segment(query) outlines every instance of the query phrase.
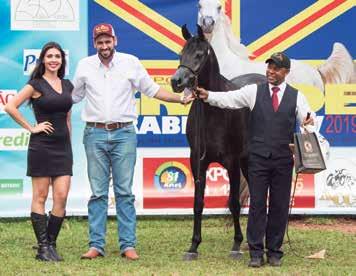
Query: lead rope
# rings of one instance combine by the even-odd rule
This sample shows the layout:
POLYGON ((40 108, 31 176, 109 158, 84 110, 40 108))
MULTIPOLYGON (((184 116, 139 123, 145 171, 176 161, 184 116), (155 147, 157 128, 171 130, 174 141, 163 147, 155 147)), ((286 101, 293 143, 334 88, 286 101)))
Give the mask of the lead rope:
POLYGON ((200 183, 200 175, 201 161, 205 158, 206 154, 206 146, 204 126, 205 115, 203 111, 203 105, 202 100, 198 99, 197 101, 197 105, 195 117, 196 119, 195 124, 195 128, 198 131, 196 136, 195 137, 195 144, 197 147, 197 163, 198 161, 197 168, 197 179, 194 183, 200 183), (203 143, 203 153, 201 156, 201 140, 203 143), (202 123, 202 127, 200 127, 200 123, 202 123))
MULTIPOLYGON (((291 240, 289 236, 289 220, 291 213, 293 205, 294 204, 290 204, 288 217, 287 218, 287 224, 286 231, 287 241, 289 245, 291 252, 296 256, 300 258, 304 258, 303 257, 296 253, 296 252, 292 246, 291 240)), ((295 195, 297 181, 298 179, 299 173, 297 173, 296 176, 294 183, 294 185, 291 199, 293 200, 290 202, 294 203, 294 199, 295 195)))

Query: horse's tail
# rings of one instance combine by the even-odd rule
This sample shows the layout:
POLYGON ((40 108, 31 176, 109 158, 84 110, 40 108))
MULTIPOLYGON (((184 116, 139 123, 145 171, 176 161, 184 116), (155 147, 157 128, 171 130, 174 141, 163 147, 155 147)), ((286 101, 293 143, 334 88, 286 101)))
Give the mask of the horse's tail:
POLYGON ((354 73, 352 77, 350 82, 352 83, 356 83, 356 62, 354 65, 354 73))
POLYGON ((333 50, 331 54, 324 64, 320 65, 318 69, 322 77, 324 84, 350 83, 355 74, 353 61, 351 56, 348 51, 343 44, 336 42, 333 46, 333 50))

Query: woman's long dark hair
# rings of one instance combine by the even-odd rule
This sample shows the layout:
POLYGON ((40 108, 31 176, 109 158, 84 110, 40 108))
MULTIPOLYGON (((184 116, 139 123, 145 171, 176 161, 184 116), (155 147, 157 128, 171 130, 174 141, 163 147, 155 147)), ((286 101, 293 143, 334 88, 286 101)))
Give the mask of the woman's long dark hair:
POLYGON ((61 66, 58 71, 58 78, 63 79, 65 74, 66 62, 65 53, 59 44, 55 42, 47 42, 43 47, 36 65, 30 76, 30 80, 35 79, 40 79, 43 75, 45 72, 44 59, 46 52, 50 49, 54 48, 60 51, 62 59, 62 63, 61 66))

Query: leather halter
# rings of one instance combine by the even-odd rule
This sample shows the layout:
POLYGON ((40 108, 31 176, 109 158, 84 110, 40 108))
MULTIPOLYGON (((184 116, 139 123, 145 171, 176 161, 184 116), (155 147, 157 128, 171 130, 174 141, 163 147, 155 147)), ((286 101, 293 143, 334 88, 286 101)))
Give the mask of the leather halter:
POLYGON ((207 53, 203 62, 196 71, 192 69, 192 68, 187 65, 183 64, 181 64, 178 66, 178 70, 180 68, 185 68, 189 70, 194 76, 194 84, 191 88, 195 89, 198 85, 198 77, 201 71, 204 67, 206 63, 207 62, 211 52, 210 45, 209 45, 207 53))

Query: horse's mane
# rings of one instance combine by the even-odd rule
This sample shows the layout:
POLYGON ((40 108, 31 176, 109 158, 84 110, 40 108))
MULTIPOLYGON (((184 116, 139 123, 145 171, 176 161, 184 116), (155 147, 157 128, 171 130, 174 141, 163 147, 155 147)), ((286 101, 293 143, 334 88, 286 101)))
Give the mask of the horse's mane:
POLYGON ((224 31, 224 35, 226 39, 228 47, 232 52, 241 58, 244 59, 248 60, 249 58, 249 52, 246 46, 242 44, 241 45, 240 39, 237 38, 234 34, 231 27, 231 22, 224 12, 225 11, 220 11, 219 20, 217 20, 216 25, 213 31, 213 37, 216 32, 218 32, 220 27, 224 31))

